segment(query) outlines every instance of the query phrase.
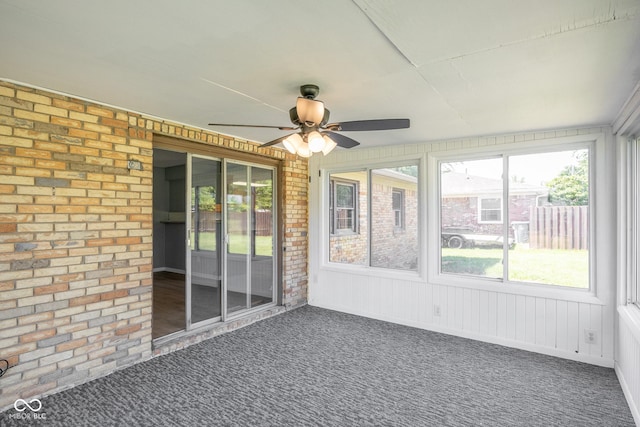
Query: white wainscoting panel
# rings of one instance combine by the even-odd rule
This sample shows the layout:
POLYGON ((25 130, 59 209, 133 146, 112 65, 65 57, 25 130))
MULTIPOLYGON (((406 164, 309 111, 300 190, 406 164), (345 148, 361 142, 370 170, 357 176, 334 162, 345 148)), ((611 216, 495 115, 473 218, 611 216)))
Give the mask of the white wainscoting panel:
POLYGON ((635 420, 636 424, 640 426, 640 313, 637 307, 621 307, 619 317, 617 332, 617 349, 615 369, 635 420))
POLYGON ((603 350, 601 337, 605 333, 613 333, 602 329, 602 305, 510 294, 411 281, 399 280, 365 274, 357 274, 327 269, 323 271, 317 283, 313 283, 310 304, 339 311, 500 344, 610 367, 613 367, 613 357, 603 350), (586 344, 584 329, 594 330, 598 337, 596 344, 586 344), (436 315, 438 307, 440 315, 436 315))
MULTIPOLYGON (((614 246, 615 226, 609 226, 607 220, 613 223, 615 218, 607 218, 607 214, 598 216, 597 221, 606 221, 596 231, 598 246, 605 255, 596 257, 594 278, 597 295, 591 298, 573 298, 557 292, 519 292, 508 289, 509 285, 477 287, 457 283, 454 278, 450 283, 433 283, 425 272, 428 256, 423 252, 420 261, 421 272, 403 272, 327 263, 327 236, 324 216, 326 195, 322 183, 323 171, 343 170, 365 163, 372 167, 383 166, 385 162, 422 159, 421 167, 426 170, 428 152, 475 148, 503 144, 537 144, 542 140, 600 133, 612 139, 609 127, 539 132, 392 147, 348 150, 336 150, 328 156, 315 155, 310 159, 309 304, 330 309, 445 333, 609 367, 614 367, 615 271, 615 258, 607 255, 614 246), (594 331, 597 337, 595 343, 586 343, 585 330, 594 331)), ((609 151, 597 161, 597 172, 601 174, 594 186, 600 203, 614 205, 614 166, 609 151)), ((427 247, 426 199, 422 204, 420 222, 422 247, 427 247)), ((426 173, 423 169, 420 193, 425 193, 426 173)), ((636 371, 635 384, 639 382, 636 371)))

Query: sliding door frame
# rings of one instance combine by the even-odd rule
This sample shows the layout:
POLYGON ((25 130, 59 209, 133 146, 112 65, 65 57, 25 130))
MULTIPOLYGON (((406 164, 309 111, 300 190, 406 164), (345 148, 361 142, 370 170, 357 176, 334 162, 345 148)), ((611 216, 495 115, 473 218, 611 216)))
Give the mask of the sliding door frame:
MULTIPOLYGON (((280 269, 279 254, 279 211, 279 176, 277 167, 263 164, 254 161, 238 160, 231 158, 223 158, 223 188, 224 188, 222 204, 223 216, 223 256, 222 260, 224 289, 222 300, 222 320, 226 321, 234 319, 256 311, 279 304, 280 287, 279 274, 280 269), (273 281, 272 301, 252 308, 250 303, 252 288, 252 256, 251 249, 252 245, 251 212, 248 211, 247 223, 249 227, 248 260, 246 267, 246 304, 247 308, 229 314, 227 302, 228 280, 228 262, 229 254, 228 249, 229 241, 228 222, 227 177, 228 163, 247 167, 247 186, 251 195, 252 168, 256 167, 272 171, 273 180, 272 185, 272 274, 273 281)), ((253 195, 251 197, 251 210, 254 204, 253 195)))
MULTIPOLYGON (((273 285, 272 302, 227 315, 226 300, 226 283, 222 285, 221 315, 195 323, 191 323, 191 282, 187 275, 191 275, 190 249, 186 250, 185 277, 185 329, 153 340, 158 343, 184 335, 196 330, 201 330, 221 322, 231 321, 266 308, 282 304, 282 257, 279 255, 283 249, 282 244, 283 237, 281 233, 283 220, 281 216, 282 208, 282 201, 279 195, 283 193, 282 160, 243 152, 230 149, 163 135, 153 134, 153 148, 187 154, 186 176, 185 183, 187 192, 185 204, 190 207, 191 199, 190 191, 191 179, 192 156, 221 161, 225 165, 229 161, 273 170, 273 277, 274 281, 273 285)), ((226 257, 227 243, 225 218, 223 222, 223 237, 221 250, 224 250, 222 266, 224 276, 226 272, 226 257)), ((192 227, 190 215, 187 215, 185 226, 186 239, 190 238, 189 233, 192 227)), ((226 215, 226 177, 224 177, 222 208, 226 215)), ((223 174, 226 169, 224 165, 223 174)))
MULTIPOLYGON (((217 256, 221 257, 221 267, 222 271, 217 273, 221 276, 220 287, 220 296, 221 314, 217 316, 212 317, 196 322, 192 322, 192 299, 193 295, 192 288, 192 266, 191 233, 194 232, 194 239, 197 239, 198 233, 194 229, 193 219, 190 211, 193 204, 192 196, 193 162, 193 157, 204 160, 219 162, 221 166, 224 164, 224 159, 187 152, 187 156, 185 172, 185 210, 186 214, 185 223, 185 232, 186 236, 185 249, 185 285, 186 289, 185 298, 185 314, 186 318, 185 325, 187 331, 204 327, 210 324, 216 323, 224 320, 224 310, 222 306, 225 285, 222 278, 226 269, 224 262, 224 252, 217 256)), ((223 251, 225 247, 223 240, 222 245, 215 251, 223 251)), ((221 187, 224 187, 224 177, 221 176, 221 187)))

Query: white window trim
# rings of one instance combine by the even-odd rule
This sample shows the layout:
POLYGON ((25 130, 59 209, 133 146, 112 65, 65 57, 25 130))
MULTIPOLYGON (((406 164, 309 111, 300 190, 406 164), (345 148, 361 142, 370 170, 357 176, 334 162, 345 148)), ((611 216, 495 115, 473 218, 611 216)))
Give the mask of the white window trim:
POLYGON ((597 278, 600 274, 596 263, 598 248, 596 242, 608 231, 601 232, 595 229, 595 225, 606 211, 606 206, 601 206, 596 210, 598 193, 604 194, 607 185, 593 179, 597 170, 604 170, 605 158, 605 133, 586 134, 577 136, 553 138, 538 141, 514 143, 443 152, 428 152, 427 164, 428 182, 427 213, 427 232, 429 236, 440 236, 440 182, 439 163, 482 159, 505 155, 509 156, 586 148, 589 149, 590 196, 589 205, 590 227, 589 257, 590 263, 590 289, 580 289, 554 285, 520 282, 472 276, 456 275, 441 273, 441 251, 439 239, 427 239, 427 277, 430 284, 452 285, 469 288, 528 295, 550 297, 604 305, 606 300, 606 285, 601 291, 597 287, 597 278))
POLYGON ((351 228, 338 229, 336 228, 337 220, 337 212, 338 208, 336 205, 336 196, 334 190, 333 206, 331 206, 333 217, 333 224, 329 224, 332 231, 331 236, 351 236, 359 233, 359 222, 358 218, 359 212, 359 182, 345 179, 336 178, 330 180, 330 191, 335 189, 336 185, 353 186, 354 190, 354 197, 353 201, 354 205, 352 209, 353 211, 353 224, 351 228))
POLYGON ((640 138, 629 140, 628 149, 629 153, 628 158, 629 160, 627 178, 629 192, 627 194, 629 206, 629 225, 631 232, 628 236, 628 271, 626 303, 640 308, 640 261, 637 259, 640 254, 640 197, 637 192, 640 191, 640 138))
MULTIPOLYGON (((330 202, 331 177, 336 174, 367 171, 367 193, 369 198, 369 190, 371 183, 371 170, 408 166, 406 165, 414 165, 418 167, 417 187, 418 201, 417 205, 418 213, 417 235, 418 239, 418 266, 416 270, 405 270, 371 266, 370 253, 370 240, 367 246, 367 265, 358 265, 335 262, 330 261, 330 238, 343 235, 330 234, 329 214, 325 213, 321 218, 320 237, 321 245, 320 268, 340 272, 353 272, 373 277, 402 278, 409 281, 422 281, 426 280, 425 241, 425 229, 422 225, 426 209, 426 198, 419 196, 425 192, 426 166, 426 156, 413 156, 398 156, 391 161, 377 162, 362 161, 354 162, 349 167, 339 167, 324 169, 320 169, 320 184, 322 197, 319 201, 322 211, 326 212, 330 202)), ((371 207, 369 202, 367 218, 371 218, 371 207)), ((372 227, 367 227, 369 235, 372 227)))
POLYGON ((618 151, 617 155, 618 165, 618 225, 617 232, 619 237, 618 248, 619 255, 617 266, 619 272, 618 281, 619 291, 617 305, 620 322, 624 322, 635 338, 640 341, 640 264, 638 257, 640 250, 640 198, 638 194, 640 190, 640 138, 629 138, 625 136, 618 136, 618 151))
POLYGON ((478 195, 477 198, 477 219, 478 217, 477 224, 503 224, 503 212, 504 208, 502 195, 498 196, 478 195), (500 199, 500 220, 496 221, 482 221, 482 201, 487 199, 500 199))
POLYGON ((394 193, 399 193, 401 198, 401 205, 399 210, 400 218, 400 225, 398 226, 395 222, 395 215, 396 209, 393 208, 393 199, 392 202, 392 210, 394 214, 393 216, 394 222, 394 229, 397 231, 401 231, 406 229, 405 215, 406 211, 406 199, 405 190, 400 188, 392 188, 392 199, 394 193))

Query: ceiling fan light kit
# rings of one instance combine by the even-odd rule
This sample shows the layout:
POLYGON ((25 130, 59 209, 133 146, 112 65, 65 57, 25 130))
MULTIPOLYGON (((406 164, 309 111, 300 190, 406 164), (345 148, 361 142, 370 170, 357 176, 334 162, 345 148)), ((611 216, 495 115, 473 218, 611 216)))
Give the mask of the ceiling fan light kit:
POLYGON ((320 133, 316 131, 311 131, 307 136, 308 145, 311 152, 316 153, 320 152, 324 149, 325 145, 325 141, 320 133))
POLYGON ((323 102, 315 99, 319 92, 319 86, 308 84, 300 87, 300 92, 302 96, 297 98, 296 106, 289 110, 291 122, 297 127, 232 124, 209 124, 213 126, 232 126, 266 128, 275 128, 281 130, 299 130, 299 132, 275 139, 262 145, 263 148, 281 143, 291 153, 308 159, 312 154, 321 152, 325 155, 329 154, 337 145, 346 148, 353 148, 360 143, 344 135, 335 133, 341 131, 367 131, 400 129, 409 128, 410 124, 409 119, 384 119, 352 121, 327 124, 331 113, 324 106, 323 102))
POLYGON ((325 145, 323 149, 322 150, 323 154, 326 155, 334 149, 337 145, 331 138, 326 135, 323 135, 323 139, 325 140, 325 145))
POLYGON ((296 150, 297 155, 304 158, 309 158, 313 154, 310 149, 308 145, 309 144, 303 143, 298 146, 296 150))
POLYGON ((302 145, 303 143, 302 137, 298 133, 290 135, 285 139, 283 141, 283 146, 292 154, 296 154, 298 147, 302 145))
POLYGON ((313 131, 308 134, 303 136, 299 133, 291 134, 282 141, 283 146, 292 154, 296 154, 302 157, 308 158, 314 153, 322 152, 326 155, 338 145, 326 135, 321 135, 318 131, 313 131))

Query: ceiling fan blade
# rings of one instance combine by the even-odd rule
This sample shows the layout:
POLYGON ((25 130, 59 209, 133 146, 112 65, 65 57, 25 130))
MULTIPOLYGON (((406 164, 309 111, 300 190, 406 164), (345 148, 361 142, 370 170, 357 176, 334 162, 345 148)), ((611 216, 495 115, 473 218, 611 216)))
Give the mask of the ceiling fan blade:
POLYGON ((402 129, 410 127, 410 119, 377 119, 375 120, 365 120, 341 122, 325 126, 329 129, 343 131, 372 131, 383 130, 402 129))
POLYGON ((289 134, 284 136, 268 142, 264 144, 263 144, 259 147, 266 147, 270 146, 275 145, 282 142, 283 141, 291 135, 293 134, 289 134))
POLYGON ((339 146, 345 148, 352 148, 360 144, 360 143, 348 137, 334 132, 329 131, 325 131, 321 133, 328 136, 339 146))
POLYGON ((297 130, 298 128, 291 127, 285 126, 280 126, 258 125, 236 124, 234 124, 209 123, 209 126, 226 126, 241 127, 262 128, 267 128, 283 130, 297 130))

